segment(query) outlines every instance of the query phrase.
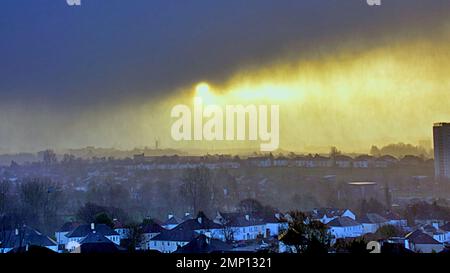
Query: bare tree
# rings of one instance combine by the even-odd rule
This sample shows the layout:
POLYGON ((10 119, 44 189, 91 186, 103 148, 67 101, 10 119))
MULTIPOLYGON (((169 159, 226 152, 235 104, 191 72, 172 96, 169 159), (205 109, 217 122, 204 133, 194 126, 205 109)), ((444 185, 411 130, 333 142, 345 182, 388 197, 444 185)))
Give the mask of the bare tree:
POLYGON ((143 231, 142 226, 136 223, 132 223, 128 225, 127 224, 128 234, 128 242, 129 242, 128 246, 128 250, 132 252, 136 250, 137 248, 141 246, 141 245, 144 240, 143 231))
POLYGON ((212 189, 210 183, 210 171, 204 166, 186 170, 183 176, 182 180, 183 182, 181 186, 180 192, 189 205, 193 209, 194 214, 202 210, 208 209, 211 204, 212 196, 212 189))
POLYGON ((8 210, 8 208, 10 200, 10 184, 7 182, 9 181, 3 180, 5 181, 0 181, 0 217, 4 215, 8 210))
POLYGON ((222 223, 222 233, 224 237, 225 241, 229 243, 234 241, 234 235, 236 232, 236 228, 228 221, 226 221, 222 223))
POLYGON ((43 160, 43 161, 46 166, 54 165, 53 164, 57 163, 57 160, 56 153, 52 150, 49 149, 42 152, 43 160))
POLYGON ((60 209, 63 204, 62 199, 62 193, 57 184, 48 179, 35 178, 35 179, 26 180, 22 182, 19 188, 19 195, 22 207, 22 208, 27 215, 27 219, 33 224, 46 228, 48 228, 50 224, 54 224, 57 211, 60 209))

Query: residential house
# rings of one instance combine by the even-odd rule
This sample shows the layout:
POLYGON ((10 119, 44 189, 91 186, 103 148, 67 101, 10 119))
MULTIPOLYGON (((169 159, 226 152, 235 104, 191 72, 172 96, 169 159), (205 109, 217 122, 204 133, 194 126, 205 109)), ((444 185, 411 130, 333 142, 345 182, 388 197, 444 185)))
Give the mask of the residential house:
POLYGON ((438 224, 436 223, 432 225, 429 224, 421 227, 420 230, 434 238, 437 241, 441 243, 445 243, 447 239, 446 232, 440 229, 438 224))
POLYGON ((358 222, 362 224, 363 228, 363 233, 365 234, 370 233, 374 233, 381 227, 385 225, 388 225, 389 221, 385 218, 375 213, 366 213, 366 214, 359 218, 358 217, 358 222))
POLYGON ((225 222, 223 222, 224 229, 228 232, 227 236, 230 239, 237 241, 250 240, 254 240, 259 236, 264 237, 266 233, 266 226, 264 221, 259 217, 255 217, 249 214, 237 213, 230 213, 224 214, 225 222))
POLYGON ((423 163, 423 159, 417 156, 411 155, 407 155, 400 159, 399 163, 402 165, 416 166, 422 163, 423 163))
POLYGON ((72 231, 67 234, 68 241, 66 245, 66 249, 70 251, 74 251, 74 248, 78 247, 82 240, 86 238, 89 234, 95 231, 95 233, 100 234, 104 236, 114 243, 120 246, 120 236, 115 230, 108 226, 104 224, 97 224, 91 223, 93 224, 84 224, 77 227, 72 231))
POLYGON ((151 239, 148 245, 149 249, 158 251, 162 253, 170 253, 175 252, 178 248, 183 246, 189 243, 196 235, 195 231, 186 228, 182 226, 180 226, 170 230, 166 230, 162 232, 156 236, 151 239))
POLYGON ((162 227, 166 228, 164 229, 170 229, 168 230, 175 228, 180 222, 181 224, 181 220, 180 220, 175 216, 173 214, 169 214, 168 217, 168 219, 163 223, 162 227))
POLYGON ((318 208, 320 209, 315 209, 311 212, 309 213, 312 220, 314 220, 319 221, 325 224, 326 224, 335 219, 339 217, 348 217, 354 220, 356 220, 356 215, 352 211, 348 209, 326 208, 318 208))
POLYGON ((374 158, 372 156, 366 155, 361 155, 354 158, 353 163, 353 167, 356 168, 369 168, 373 167, 374 162, 374 158))
POLYGON ((151 248, 150 247, 151 239, 163 232, 167 230, 163 228, 163 227, 156 222, 152 220, 149 221, 149 222, 142 226, 142 234, 141 249, 142 249, 146 250, 151 248))
POLYGON ((406 246, 405 247, 415 252, 426 253, 437 253, 441 252, 444 248, 444 244, 439 242, 429 235, 425 233, 420 230, 416 230, 416 231, 410 233, 405 236, 407 237, 404 237, 408 240, 405 242, 406 246))
POLYGON ((395 165, 398 163, 398 159, 392 156, 388 155, 384 155, 384 156, 379 157, 374 160, 374 164, 375 168, 387 168, 395 165))
POLYGON ((200 235, 196 235, 190 242, 183 246, 178 248, 174 253, 196 253, 194 254, 203 253, 217 253, 228 252, 232 250, 232 246, 220 240, 216 239, 210 238, 202 234, 200 235))
POLYGON ((336 157, 335 155, 334 162, 335 166, 339 168, 351 168, 352 166, 353 160, 351 157, 343 155, 337 155, 336 157))
POLYGON ((272 158, 270 157, 248 157, 247 160, 248 164, 251 166, 263 168, 271 167, 272 165, 272 158))
POLYGON ((450 243, 450 222, 448 222, 444 225, 440 226, 440 230, 442 230, 446 235, 446 237, 445 242, 450 243))
POLYGON ((187 244, 194 239, 196 235, 202 234, 210 238, 224 240, 224 235, 223 231, 222 226, 214 222, 206 217, 203 213, 199 213, 195 219, 191 219, 179 224, 174 228, 170 230, 166 230, 157 235, 150 240, 150 249, 158 251, 164 253, 171 253, 175 251, 179 248, 187 244))
POLYGON ((79 246, 74 249, 71 253, 113 253, 124 252, 125 250, 113 242, 103 235, 93 230, 80 242, 79 246))
POLYGON ((43 235, 37 230, 27 226, 23 226, 23 227, 12 230, 6 230, 0 232, 0 253, 6 253, 11 251, 14 249, 33 246, 42 247, 46 248, 55 252, 58 252, 58 244, 53 240, 47 236, 43 235))
POLYGON ((274 213, 276 214, 269 216, 271 217, 264 217, 263 221, 265 224, 265 232, 264 237, 278 236, 281 232, 288 229, 288 222, 286 218, 281 214, 279 213, 274 213))
POLYGON ((318 155, 317 153, 314 157, 310 158, 310 160, 312 163, 312 167, 315 168, 325 168, 330 167, 332 166, 332 162, 331 162, 330 158, 318 155))
POLYGON ((351 218, 346 216, 342 216, 344 217, 340 217, 336 218, 328 223, 327 224, 328 227, 331 234, 334 238, 334 239, 345 238, 353 238, 361 236, 363 233, 363 225, 351 218))
POLYGON ((81 224, 74 222, 67 222, 63 224, 55 233, 56 243, 57 241, 58 245, 66 245, 69 239, 65 236, 70 232, 72 231, 81 224))
POLYGON ((113 219, 114 230, 119 234, 120 240, 128 239, 130 233, 130 229, 128 228, 119 221, 117 219, 113 219))
POLYGON ((292 161, 292 165, 297 167, 308 168, 312 168, 314 164, 312 155, 308 155, 310 156, 299 156, 295 157, 292 161))
POLYGON ((407 227, 407 220, 399 215, 400 214, 390 211, 386 211, 382 216, 386 219, 388 220, 388 224, 391 225, 395 226, 400 229, 405 229, 403 228, 407 227))
POLYGON ((282 156, 275 158, 273 161, 273 165, 276 167, 287 167, 289 164, 289 159, 283 156, 282 156))

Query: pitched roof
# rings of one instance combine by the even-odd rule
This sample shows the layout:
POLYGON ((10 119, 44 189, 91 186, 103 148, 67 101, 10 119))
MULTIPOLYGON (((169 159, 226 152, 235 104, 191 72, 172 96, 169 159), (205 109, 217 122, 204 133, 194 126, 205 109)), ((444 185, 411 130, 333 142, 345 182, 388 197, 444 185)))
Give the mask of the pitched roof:
POLYGON ((353 160, 358 161, 362 161, 373 160, 373 156, 367 155, 360 155, 358 156, 353 160))
POLYGON ((2 248, 14 248, 27 245, 41 246, 44 247, 51 246, 55 246, 58 244, 50 238, 42 234, 38 231, 34 229, 27 226, 18 229, 18 233, 17 236, 15 230, 9 230, 0 233, 0 241, 2 241, 2 248))
POLYGON ((126 226, 120 221, 116 219, 113 220, 114 229, 119 229, 126 228, 126 226))
POLYGON ((155 222, 151 221, 150 223, 145 224, 142 228, 143 233, 160 233, 166 230, 160 225, 155 222))
POLYGON ((195 231, 186 228, 182 226, 178 226, 171 230, 165 230, 156 236, 151 239, 153 241, 169 241, 184 242, 188 242, 192 240, 195 236, 195 231))
POLYGON ((384 155, 378 158, 377 159, 377 160, 390 161, 398 161, 398 159, 393 156, 389 155, 384 155))
POLYGON ((378 214, 374 213, 366 213, 364 216, 357 220, 361 223, 368 224, 375 224, 386 223, 388 220, 378 214))
POLYGON ((280 213, 276 213, 278 214, 272 214, 263 218, 263 222, 266 223, 286 223, 287 221, 287 219, 280 213))
POLYGON ((230 245, 217 239, 211 239, 207 237, 204 235, 198 235, 189 242, 189 243, 182 247, 177 250, 176 253, 203 253, 222 252, 231 250, 233 248, 230 245))
POLYGON ((25 253, 43 255, 56 254, 56 252, 46 247, 41 246, 29 245, 30 246, 26 246, 16 247, 10 250, 8 253, 25 253))
MULTIPOLYGON (((84 224, 79 226, 71 232, 66 235, 66 237, 70 238, 79 237, 85 237, 89 235, 92 231, 91 226, 90 224, 84 224)), ((94 229, 96 232, 105 236, 110 236, 119 235, 115 230, 108 226, 104 224, 94 224, 94 229)))
POLYGON ((214 222, 208 218, 203 216, 204 217, 196 217, 198 218, 188 220, 178 225, 177 227, 180 226, 184 227, 185 229, 198 230, 217 229, 223 228, 222 227, 222 226, 214 222))
POLYGON ((96 232, 91 232, 80 242, 79 251, 82 253, 111 253, 124 252, 125 250, 114 243, 103 235, 96 232))
POLYGON ((450 222, 447 222, 447 223, 439 228, 442 230, 448 232, 450 232, 450 222))
POLYGON ((152 240, 157 241, 175 241, 190 242, 195 236, 197 232, 194 231, 199 230, 220 229, 222 226, 214 222, 206 217, 203 216, 188 220, 178 225, 172 230, 165 230, 153 238, 152 240))
POLYGON ((336 157, 335 155, 335 160, 338 161, 350 161, 354 160, 349 156, 343 155, 337 155, 336 157))
POLYGON ((407 235, 406 238, 415 244, 438 244, 440 245, 441 243, 437 241, 432 237, 427 234, 424 233, 419 230, 417 230, 407 235))
POLYGON ((402 220, 402 217, 397 213, 390 211, 386 211, 382 216, 388 220, 402 220))
POLYGON ((58 232, 69 232, 73 230, 81 224, 74 222, 67 222, 63 224, 57 231, 58 232))
POLYGON ((429 225, 426 225, 422 227, 423 231, 431 233, 433 233, 437 232, 437 230, 434 226, 427 224, 429 225))
POLYGON ((226 213, 222 213, 221 211, 220 215, 223 217, 225 225, 235 227, 245 227, 249 226, 262 225, 266 223, 276 223, 284 221, 281 219, 276 219, 275 215, 265 216, 252 215, 238 212, 226 213))
POLYGON ((181 222, 174 216, 172 217, 171 217, 164 222, 163 225, 163 226, 168 225, 177 225, 181 222))
POLYGON ((80 243, 80 244, 93 243, 112 243, 112 241, 107 238, 103 235, 95 232, 90 232, 80 243))
POLYGON ((265 224, 263 220, 259 218, 251 217, 253 216, 248 216, 248 220, 244 214, 244 216, 240 216, 232 219, 227 223, 228 226, 239 227, 243 227, 252 226, 261 225, 265 224))
POLYGON ((340 227, 357 226, 361 224, 351 218, 344 216, 345 217, 340 217, 336 218, 328 223, 327 225, 333 227, 340 227))
POLYGON ((347 209, 328 208, 322 208, 318 209, 314 209, 311 213, 311 217, 314 219, 320 219, 324 217, 324 216, 328 217, 326 218, 339 217, 343 215, 347 209))

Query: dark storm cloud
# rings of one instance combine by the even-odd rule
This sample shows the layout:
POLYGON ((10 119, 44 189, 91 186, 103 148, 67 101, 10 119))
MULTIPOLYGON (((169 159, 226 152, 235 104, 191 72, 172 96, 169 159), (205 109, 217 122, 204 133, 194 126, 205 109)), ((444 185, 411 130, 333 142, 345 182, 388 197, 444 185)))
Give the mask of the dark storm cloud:
POLYGON ((337 47, 351 47, 355 49, 417 36, 427 37, 437 33, 442 20, 448 16, 450 6, 449 1, 396 0, 384 1, 382 7, 369 7, 364 0, 193 0, 132 0, 83 0, 81 7, 68 7, 63 0, 7 0, 2 2, 0 13, 0 93, 3 104, 13 102, 22 106, 41 105, 79 109, 100 104, 107 105, 133 101, 139 99, 155 99, 176 89, 203 80, 222 82, 239 69, 261 65, 280 58, 309 58, 332 51, 337 47))

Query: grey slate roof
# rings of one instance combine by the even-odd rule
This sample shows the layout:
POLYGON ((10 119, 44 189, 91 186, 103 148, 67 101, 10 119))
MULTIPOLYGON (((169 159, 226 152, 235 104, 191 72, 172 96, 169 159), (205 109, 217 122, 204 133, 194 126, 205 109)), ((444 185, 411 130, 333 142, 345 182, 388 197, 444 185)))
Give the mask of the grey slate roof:
POLYGON ((339 217, 329 222, 327 225, 331 227, 340 227, 357 226, 361 224, 351 218, 345 216, 343 217, 339 217))
POLYGON ((57 232, 69 232, 73 230, 81 224, 74 222, 67 222, 63 224, 60 228, 60 229, 57 230, 57 232))
POLYGON ((151 240, 156 241, 176 241, 189 242, 194 238, 196 234, 195 230, 203 230, 218 229, 222 228, 222 226, 214 222, 206 217, 197 217, 197 218, 185 221, 177 226, 171 230, 166 230, 162 232, 156 236, 151 240))
POLYGON ((80 244, 93 243, 112 243, 112 241, 107 238, 103 235, 98 233, 94 233, 92 232, 86 236, 80 243, 80 244))
POLYGON ((229 251, 233 248, 230 245, 217 239, 210 239, 208 238, 204 235, 198 235, 187 244, 176 251, 176 253, 203 253, 222 252, 229 251))
POLYGON ((440 245, 441 243, 437 241, 432 237, 427 234, 424 233, 419 230, 417 230, 407 235, 406 238, 415 244, 438 244, 440 245))
POLYGON ((155 222, 152 221, 151 223, 145 224, 142 228, 143 233, 160 233, 166 230, 160 225, 155 222))
MULTIPOLYGON (((70 238, 81 237, 85 237, 89 235, 92 232, 90 224, 84 224, 79 226, 71 232, 66 235, 66 237, 70 238)), ((119 235, 115 230, 108 226, 104 224, 95 224, 95 230, 96 232, 105 236, 112 236, 119 235)))
POLYGON ((320 219, 324 217, 325 216, 327 216, 327 218, 338 217, 342 216, 345 212, 346 211, 345 209, 329 208, 321 208, 319 209, 314 209, 310 214, 313 219, 320 219))
POLYGON ((177 227, 171 230, 166 230, 162 232, 150 240, 155 241, 169 241, 184 242, 188 242, 192 240, 195 236, 196 234, 194 230, 184 228, 184 227, 177 226, 177 227))
POLYGON ((249 217, 249 219, 246 218, 245 215, 240 215, 240 216, 230 219, 230 220, 227 224, 228 226, 237 227, 244 227, 251 226, 262 225, 266 223, 261 219, 259 218, 249 217))
POLYGON ((56 246, 58 244, 48 237, 42 234, 38 231, 32 228, 26 226, 19 229, 18 235, 16 235, 15 230, 11 230, 5 231, 0 232, 0 241, 2 241, 1 248, 14 248, 27 245, 41 246, 44 247, 56 246))
POLYGON ((403 220, 401 216, 398 214, 394 212, 390 211, 386 211, 382 216, 388 220, 403 220))
POLYGON ((374 213, 366 213, 364 216, 359 219, 358 218, 358 222, 366 224, 379 224, 388 222, 388 220, 378 214, 374 213))
POLYGON ((174 216, 170 218, 163 223, 163 226, 168 225, 177 225, 181 222, 174 216))

